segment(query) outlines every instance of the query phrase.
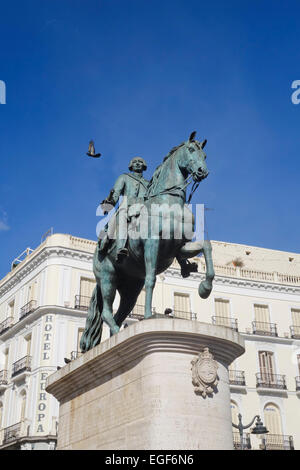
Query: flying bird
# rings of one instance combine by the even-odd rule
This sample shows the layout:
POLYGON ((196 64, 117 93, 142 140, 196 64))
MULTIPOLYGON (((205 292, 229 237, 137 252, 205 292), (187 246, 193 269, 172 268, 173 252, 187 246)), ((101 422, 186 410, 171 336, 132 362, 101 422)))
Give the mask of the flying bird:
POLYGON ((89 156, 95 158, 99 158, 101 155, 101 153, 96 154, 95 151, 94 142, 92 139, 89 143, 89 147, 88 149, 87 156, 89 156))

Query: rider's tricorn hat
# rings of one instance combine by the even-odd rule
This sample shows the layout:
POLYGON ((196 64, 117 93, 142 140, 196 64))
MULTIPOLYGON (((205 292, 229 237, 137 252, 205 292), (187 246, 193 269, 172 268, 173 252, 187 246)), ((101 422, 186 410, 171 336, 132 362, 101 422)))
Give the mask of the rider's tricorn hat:
POLYGON ((129 167, 128 167, 130 171, 132 170, 132 166, 133 162, 137 159, 142 160, 143 164, 143 170, 144 172, 147 168, 147 165, 145 161, 142 157, 137 156, 133 158, 132 158, 129 164, 129 167))

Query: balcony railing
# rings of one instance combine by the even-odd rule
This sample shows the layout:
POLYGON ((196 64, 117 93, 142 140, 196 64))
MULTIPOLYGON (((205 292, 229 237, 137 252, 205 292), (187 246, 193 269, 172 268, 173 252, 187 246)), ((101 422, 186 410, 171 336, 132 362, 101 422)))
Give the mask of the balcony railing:
POLYGON ((197 318, 197 314, 189 311, 173 310, 170 316, 172 316, 176 318, 186 319, 191 320, 196 320, 197 318))
POLYGON ((20 313, 20 320, 31 313, 37 308, 37 304, 36 300, 31 300, 21 308, 20 313))
POLYGON ((296 387, 296 391, 300 391, 300 376, 296 376, 298 377, 295 377, 296 387))
POLYGON ((22 358, 14 363, 13 362, 12 371, 12 377, 13 377, 25 371, 31 371, 31 356, 26 356, 22 358))
MULTIPOLYGON (((241 443, 240 434, 237 432, 233 432, 233 438, 234 450, 242 450, 241 447, 241 443)), ((251 448, 250 434, 247 433, 242 435, 244 436, 242 437, 243 441, 243 450, 250 450, 251 448)))
POLYGON ((244 371, 233 370, 229 370, 229 382, 231 385, 235 385, 244 386, 246 385, 245 379, 245 375, 244 371))
POLYGON ((76 295, 75 298, 75 309, 78 309, 87 311, 89 307, 91 297, 86 296, 76 295))
POLYGON ((0 385, 7 385, 8 381, 7 372, 7 370, 1 370, 0 373, 0 385))
POLYGON ((79 357, 83 354, 81 351, 72 351, 71 354, 71 360, 74 360, 79 357))
POLYGON ((295 339, 300 339, 300 326, 292 325, 291 327, 290 325, 291 337, 295 339))
MULTIPOLYGON (((133 309, 131 313, 129 314, 129 318, 133 318, 141 320, 144 318, 145 306, 145 305, 140 304, 136 304, 133 309)), ((156 312, 154 306, 152 309, 152 314, 155 314, 156 312)))
POLYGON ((237 319, 228 317, 217 316, 213 316, 212 319, 213 324, 215 325, 224 326, 232 329, 238 332, 238 323, 237 319))
POLYGON ((253 330, 253 334, 278 337, 277 329, 277 325, 273 323, 269 323, 263 322, 253 321, 252 324, 253 330))
POLYGON ((13 441, 17 440, 20 436, 21 426, 22 422, 15 424, 4 429, 4 433, 3 444, 6 444, 12 441, 13 441))
POLYGON ((288 436, 277 434, 267 434, 265 438, 265 449, 268 450, 294 450, 293 436, 288 436))
POLYGON ((264 388, 281 389, 286 390, 286 386, 285 375, 281 375, 268 373, 257 373, 256 376, 256 387, 259 388, 264 388))
POLYGON ((0 334, 4 333, 7 330, 12 326, 13 321, 13 317, 8 317, 1 323, 0 324, 0 334))

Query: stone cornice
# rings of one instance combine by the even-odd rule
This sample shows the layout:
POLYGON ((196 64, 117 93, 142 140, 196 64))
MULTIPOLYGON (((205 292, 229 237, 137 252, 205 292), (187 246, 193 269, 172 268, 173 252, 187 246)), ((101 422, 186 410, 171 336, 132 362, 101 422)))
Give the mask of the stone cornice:
POLYGON ((24 265, 15 273, 12 273, 11 277, 0 287, 0 298, 4 295, 16 285, 19 283, 46 260, 56 257, 59 257, 83 261, 92 262, 94 254, 74 249, 72 249, 60 246, 51 246, 44 248, 34 256, 31 260, 27 261, 28 262, 23 261, 24 265))
MULTIPOLYGON (((285 293, 292 294, 296 294, 300 295, 300 286, 295 286, 284 284, 268 282, 242 278, 235 278, 227 276, 216 275, 213 282, 218 285, 224 285, 232 287, 253 289, 258 290, 270 292, 285 293)), ((170 267, 163 274, 176 278, 182 279, 182 277, 179 269, 170 267)), ((200 273, 191 273, 189 279, 198 281, 200 282, 205 279, 205 273, 198 272, 200 273)))
POLYGON ((228 328, 209 324, 185 320, 166 318, 152 318, 131 325, 84 354, 47 378, 46 391, 53 394, 59 401, 63 401, 66 397, 72 395, 76 396, 94 386, 96 381, 107 380, 118 367, 129 367, 146 356, 155 353, 165 351, 169 353, 187 353, 191 355, 191 359, 196 356, 207 347, 212 354, 215 360, 228 365, 236 358, 245 352, 244 341, 238 333, 228 328))

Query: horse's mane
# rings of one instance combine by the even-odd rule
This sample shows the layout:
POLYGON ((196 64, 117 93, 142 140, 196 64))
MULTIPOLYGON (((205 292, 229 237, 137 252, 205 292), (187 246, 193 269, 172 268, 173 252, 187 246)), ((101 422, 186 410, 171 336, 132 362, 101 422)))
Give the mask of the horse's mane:
POLYGON ((169 152, 164 158, 162 163, 156 167, 148 186, 149 190, 150 188, 155 181, 157 181, 158 177, 159 177, 162 170, 162 168, 165 162, 172 156, 173 156, 176 151, 186 143, 184 142, 182 142, 182 143, 172 148, 169 152))

